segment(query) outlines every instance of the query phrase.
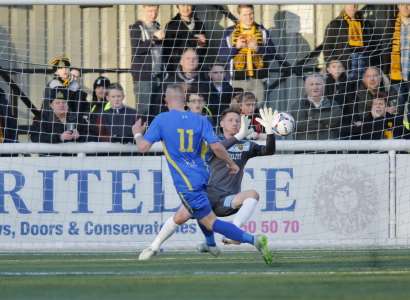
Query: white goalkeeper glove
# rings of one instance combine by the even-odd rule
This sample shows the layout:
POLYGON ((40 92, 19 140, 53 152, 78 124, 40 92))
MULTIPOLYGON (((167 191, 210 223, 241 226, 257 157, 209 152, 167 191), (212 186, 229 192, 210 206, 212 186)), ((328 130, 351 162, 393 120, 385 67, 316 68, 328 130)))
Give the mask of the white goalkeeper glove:
POLYGON ((270 108, 264 107, 259 110, 261 118, 256 118, 256 121, 264 127, 265 129, 266 134, 273 134, 274 132, 274 128, 277 124, 279 120, 278 116, 279 114, 277 110, 276 109, 273 113, 272 108, 270 108))
POLYGON ((242 115, 241 118, 241 124, 239 132, 235 135, 233 136, 239 141, 240 141, 244 139, 249 135, 251 134, 249 126, 250 124, 250 120, 244 115, 242 115))

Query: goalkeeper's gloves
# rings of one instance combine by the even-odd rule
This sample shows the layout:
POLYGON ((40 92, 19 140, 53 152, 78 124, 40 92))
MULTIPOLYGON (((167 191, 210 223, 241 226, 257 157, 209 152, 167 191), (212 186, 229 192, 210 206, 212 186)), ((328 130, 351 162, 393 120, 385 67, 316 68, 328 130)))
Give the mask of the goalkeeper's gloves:
POLYGON ((256 118, 256 121, 264 127, 265 129, 266 134, 272 134, 274 133, 274 129, 279 121, 279 114, 277 110, 273 111, 272 112, 272 108, 270 108, 264 107, 259 110, 261 118, 256 118))
POLYGON ((235 135, 233 136, 239 141, 240 141, 244 139, 249 135, 251 134, 250 127, 249 129, 250 121, 245 115, 242 115, 241 118, 241 124, 239 132, 235 135))

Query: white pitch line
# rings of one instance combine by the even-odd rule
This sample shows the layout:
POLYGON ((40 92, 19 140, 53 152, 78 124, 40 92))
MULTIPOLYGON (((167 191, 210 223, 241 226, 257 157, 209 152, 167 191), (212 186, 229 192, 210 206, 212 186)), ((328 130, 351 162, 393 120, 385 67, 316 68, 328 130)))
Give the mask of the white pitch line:
POLYGON ((274 271, 256 272, 238 271, 216 272, 210 271, 184 272, 166 272, 144 271, 128 271, 130 272, 120 271, 116 272, 110 271, 86 272, 82 271, 40 272, 0 272, 0 277, 27 277, 34 276, 32 277, 43 276, 70 276, 74 275, 79 276, 99 276, 103 275, 110 276, 134 276, 138 275, 155 276, 173 276, 194 275, 198 276, 223 275, 247 275, 252 276, 269 275, 273 276, 290 275, 313 275, 317 276, 328 275, 405 275, 410 274, 410 268, 409 270, 371 271, 343 271, 339 272, 335 271, 309 271, 305 272, 301 271, 274 271))

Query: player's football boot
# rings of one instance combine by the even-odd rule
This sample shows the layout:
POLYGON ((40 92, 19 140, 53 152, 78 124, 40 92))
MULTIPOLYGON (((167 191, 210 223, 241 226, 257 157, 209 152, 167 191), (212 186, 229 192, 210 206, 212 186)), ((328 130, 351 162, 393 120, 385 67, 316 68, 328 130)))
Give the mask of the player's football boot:
POLYGON ((222 238, 222 243, 225 245, 238 245, 241 243, 238 241, 232 240, 225 237, 222 238))
POLYGON ((268 243, 268 238, 264 235, 256 235, 255 238, 254 245, 260 253, 261 253, 266 264, 272 264, 273 260, 273 255, 269 248, 268 243))
POLYGON ((139 254, 138 260, 143 261, 149 260, 150 259, 157 254, 157 251, 153 250, 152 247, 149 247, 145 249, 139 254))
POLYGON ((209 246, 205 243, 202 243, 197 246, 197 248, 198 252, 203 253, 210 253, 212 256, 217 257, 221 254, 221 253, 220 249, 216 246, 209 246))

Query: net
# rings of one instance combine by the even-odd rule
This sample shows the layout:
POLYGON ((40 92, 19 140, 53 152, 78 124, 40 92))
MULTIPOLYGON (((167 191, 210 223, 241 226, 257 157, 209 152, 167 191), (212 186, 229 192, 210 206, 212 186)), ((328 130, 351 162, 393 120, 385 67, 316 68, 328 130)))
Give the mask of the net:
MULTIPOLYGON (((103 6, 57 5, 0 6, 0 148, 1 156, 0 183, 0 236, 3 249, 130 249, 146 245, 159 230, 162 223, 173 214, 179 203, 161 147, 158 143, 148 155, 143 155, 136 150, 132 126, 139 117, 149 124, 160 113, 166 111, 165 94, 168 86, 180 84, 185 91, 186 109, 206 116, 218 133, 222 133, 221 116, 225 109, 234 108, 249 118, 254 132, 244 145, 265 144, 266 134, 256 120, 258 109, 267 106, 292 115, 296 123, 294 132, 286 137, 277 137, 277 156, 257 157, 246 165, 242 190, 256 189, 260 194, 259 207, 244 228, 251 233, 266 233, 277 247, 376 246, 408 245, 410 207, 406 182, 409 123, 408 119, 409 9, 407 5, 271 5, 107 5, 103 6)), ((202 239, 198 225, 190 221, 168 245, 175 248, 191 247, 202 239)), ((230 152, 243 152, 242 146, 230 152)))

